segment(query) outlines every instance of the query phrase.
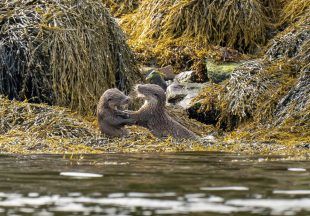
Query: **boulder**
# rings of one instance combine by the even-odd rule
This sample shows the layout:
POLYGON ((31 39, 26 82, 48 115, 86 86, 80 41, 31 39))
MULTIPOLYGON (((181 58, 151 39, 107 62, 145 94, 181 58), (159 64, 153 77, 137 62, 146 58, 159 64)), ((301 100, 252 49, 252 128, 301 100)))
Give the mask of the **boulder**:
POLYGON ((168 65, 168 66, 156 69, 161 73, 162 73, 165 80, 172 80, 174 79, 176 75, 174 73, 173 67, 170 65, 168 65))
POLYGON ((234 69, 238 67, 241 63, 229 62, 227 64, 227 62, 219 64, 217 64, 211 61, 208 61, 207 64, 208 78, 210 81, 211 82, 216 83, 220 83, 225 80, 230 78, 231 74, 234 70, 234 69))
POLYGON ((148 75, 154 71, 155 71, 161 74, 163 78, 167 81, 169 80, 173 80, 175 77, 176 76, 173 71, 174 71, 172 66, 170 65, 168 65, 168 66, 160 68, 144 66, 140 68, 141 72, 141 73, 145 75, 145 77, 150 76, 148 75))
POLYGON ((175 104, 179 102, 185 98, 187 94, 187 92, 184 85, 177 83, 172 83, 172 84, 168 86, 166 91, 167 101, 169 103, 175 104))
POLYGON ((182 72, 176 75, 174 79, 174 82, 179 83, 190 83, 194 82, 195 78, 195 72, 193 71, 184 71, 186 72, 182 72))
POLYGON ((171 104, 177 105, 185 109, 189 108, 190 105, 193 98, 194 98, 198 95, 200 91, 207 84, 195 83, 177 83, 175 82, 168 86, 166 93, 167 95, 167 102, 171 104))
POLYGON ((167 84, 163 77, 161 73, 160 73, 155 70, 152 71, 152 72, 147 75, 146 80, 149 83, 158 85, 166 91, 167 87, 167 84))
POLYGON ((141 66, 140 69, 142 75, 147 76, 154 70, 157 69, 155 67, 143 66, 141 66))

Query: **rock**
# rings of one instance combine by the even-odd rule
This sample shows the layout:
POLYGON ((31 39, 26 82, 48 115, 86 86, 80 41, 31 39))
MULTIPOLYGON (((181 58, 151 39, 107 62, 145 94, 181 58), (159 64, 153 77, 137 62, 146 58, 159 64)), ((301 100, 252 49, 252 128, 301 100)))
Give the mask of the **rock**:
POLYGON ((167 102, 172 104, 177 105, 185 109, 189 108, 190 105, 193 98, 194 98, 198 95, 200 91, 206 84, 196 83, 184 83, 182 84, 178 83, 174 83, 170 85, 169 85, 166 92, 167 96, 167 102))
POLYGON ((172 80, 174 79, 176 75, 174 73, 173 67, 170 65, 167 66, 162 68, 158 68, 157 70, 161 73, 163 74, 165 80, 172 80))
POLYGON ((191 92, 187 95, 185 95, 187 96, 176 105, 178 105, 184 109, 186 110, 187 109, 190 107, 192 100, 199 94, 196 92, 191 92))
POLYGON ((187 94, 187 92, 184 85, 183 85, 176 83, 172 83, 172 84, 168 86, 166 91, 167 101, 169 103, 175 104, 179 102, 185 98, 187 94))
POLYGON ((161 73, 160 73, 155 70, 154 69, 151 73, 150 72, 146 78, 146 81, 149 83, 158 85, 166 91, 167 87, 167 84, 164 79, 161 73))
POLYGON ((154 70, 157 68, 153 67, 143 66, 141 67, 140 68, 141 74, 147 76, 154 70))
POLYGON ((144 66, 140 68, 141 73, 146 77, 151 73, 154 71, 155 71, 161 74, 164 79, 164 80, 168 81, 169 80, 173 80, 175 77, 176 76, 173 71, 173 67, 170 65, 165 67, 160 68, 144 66))
POLYGON ((178 83, 190 83, 194 81, 195 77, 195 72, 193 71, 184 71, 186 72, 182 72, 175 76, 174 81, 178 83))
POLYGON ((230 78, 231 74, 234 70, 234 69, 238 67, 241 63, 225 63, 217 64, 211 61, 208 61, 207 64, 208 78, 210 81, 211 82, 215 83, 219 83, 225 80, 230 78))

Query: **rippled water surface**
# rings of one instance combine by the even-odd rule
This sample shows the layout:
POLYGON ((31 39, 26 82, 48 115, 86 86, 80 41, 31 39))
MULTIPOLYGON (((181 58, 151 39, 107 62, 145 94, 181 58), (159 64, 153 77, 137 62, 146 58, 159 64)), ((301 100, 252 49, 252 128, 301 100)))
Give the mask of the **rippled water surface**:
POLYGON ((220 153, 182 153, 178 154, 111 154, 79 157, 42 155, 38 156, 0 156, 0 215, 41 215, 45 216, 60 215, 200 215, 304 215, 310 215, 310 161, 287 161, 283 160, 271 161, 261 157, 249 157, 220 153))

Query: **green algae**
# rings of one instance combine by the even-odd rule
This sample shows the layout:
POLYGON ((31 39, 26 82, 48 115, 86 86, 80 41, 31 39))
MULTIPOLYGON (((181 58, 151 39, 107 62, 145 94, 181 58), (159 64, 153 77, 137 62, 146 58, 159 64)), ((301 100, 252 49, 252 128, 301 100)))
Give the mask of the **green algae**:
POLYGON ((214 62, 210 61, 208 61, 206 65, 207 69, 208 78, 211 82, 215 83, 219 83, 225 80, 230 78, 231 73, 239 66, 240 66, 240 63, 230 62, 226 62, 218 64, 214 62))

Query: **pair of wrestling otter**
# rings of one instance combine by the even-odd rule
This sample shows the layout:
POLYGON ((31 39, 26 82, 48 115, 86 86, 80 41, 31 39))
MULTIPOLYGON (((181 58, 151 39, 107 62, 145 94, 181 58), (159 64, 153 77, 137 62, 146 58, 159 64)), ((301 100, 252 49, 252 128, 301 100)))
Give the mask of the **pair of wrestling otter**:
POLYGON ((100 129, 102 133, 109 137, 122 137, 128 135, 128 131, 123 127, 126 125, 138 125, 147 128, 155 136, 160 138, 170 136, 179 139, 196 139, 197 137, 193 132, 187 129, 169 116, 165 109, 166 95, 164 91, 160 86, 153 84, 146 84, 142 85, 137 85, 135 90, 138 96, 144 98, 144 105, 137 111, 124 111, 120 109, 129 103, 130 98, 117 89, 108 89, 101 97, 97 109, 97 115, 100 129))

